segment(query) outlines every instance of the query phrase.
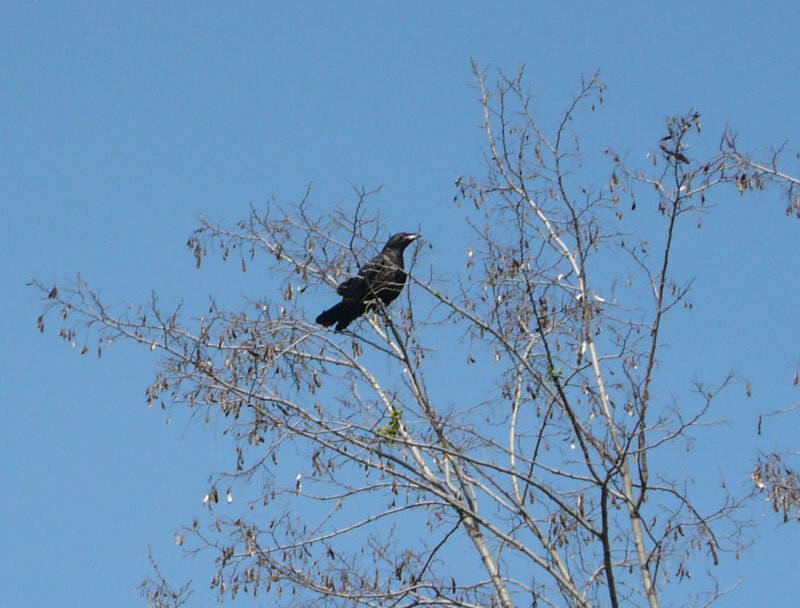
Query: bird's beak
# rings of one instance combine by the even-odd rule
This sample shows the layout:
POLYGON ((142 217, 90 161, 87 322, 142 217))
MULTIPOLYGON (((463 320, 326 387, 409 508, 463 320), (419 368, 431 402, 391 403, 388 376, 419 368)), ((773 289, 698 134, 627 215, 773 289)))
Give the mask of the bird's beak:
POLYGON ((410 234, 405 237, 408 243, 412 242, 417 239, 421 237, 421 234, 410 234))

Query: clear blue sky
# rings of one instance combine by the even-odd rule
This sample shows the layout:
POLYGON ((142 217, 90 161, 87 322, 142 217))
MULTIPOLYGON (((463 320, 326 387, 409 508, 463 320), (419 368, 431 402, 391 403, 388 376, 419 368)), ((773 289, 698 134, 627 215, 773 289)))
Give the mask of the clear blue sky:
MULTIPOLYGON (((378 203, 397 230, 421 228, 436 250, 465 246, 454 239, 453 181, 460 175, 482 171, 480 115, 469 71, 469 58, 510 71, 525 62, 540 116, 551 119, 575 89, 579 77, 599 69, 609 87, 602 114, 590 123, 586 155, 599 155, 606 144, 640 159, 662 132, 664 115, 699 109, 712 139, 728 122, 738 130, 745 148, 800 142, 799 13, 795 2, 616 2, 413 2, 71 3, 7 1, 0 6, 0 183, 4 220, 0 226, 7 326, 0 356, 0 399, 3 416, 0 456, 4 496, 0 503, 0 566, 5 606, 141 606, 135 586, 147 573, 146 548, 150 543, 166 572, 195 579, 200 606, 211 574, 206 560, 186 561, 171 540, 175 529, 201 512, 207 474, 231 466, 229 450, 211 428, 144 407, 144 389, 155 365, 151 354, 119 345, 100 360, 81 356, 51 335, 34 331, 40 306, 28 279, 62 280, 79 271, 111 302, 141 302, 154 289, 168 302, 183 301, 199 312, 210 293, 226 305, 269 293, 269 277, 212 264, 198 273, 184 244, 199 211, 216 220, 236 220, 271 197, 294 201, 313 181, 315 202, 323 209, 352 200, 351 185, 384 186, 378 203)), ((788 386, 799 354, 798 222, 787 219, 777 195, 752 200, 725 199, 685 249, 688 274, 698 276, 694 310, 674 339, 703 344, 684 359, 686 370, 735 368, 753 379, 754 398, 728 402, 719 415, 737 422, 708 436, 708 468, 741 485, 757 449, 797 446, 797 418, 785 418, 756 440, 755 415, 799 400, 788 386)), ((729 559, 714 573, 728 580, 744 575, 742 589, 720 602, 721 606, 784 605, 796 591, 800 528, 779 525, 766 504, 756 512, 755 548, 739 561, 729 559)))

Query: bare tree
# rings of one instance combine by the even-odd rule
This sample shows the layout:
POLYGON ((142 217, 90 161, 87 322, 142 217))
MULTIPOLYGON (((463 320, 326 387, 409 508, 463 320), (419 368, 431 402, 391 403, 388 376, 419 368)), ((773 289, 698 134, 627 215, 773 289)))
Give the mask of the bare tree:
MULTIPOLYGON (((759 160, 752 154, 741 151, 735 133, 729 132, 724 135, 721 146, 726 162, 732 168, 736 187, 741 194, 773 186, 782 190, 785 199, 787 216, 800 217, 800 179, 783 170, 781 166, 785 163, 786 143, 772 151, 767 160, 759 160)), ((785 523, 793 519, 800 520, 800 474, 793 463, 797 461, 798 451, 794 449, 781 452, 773 452, 759 455, 750 474, 757 490, 768 497, 775 512, 781 514, 785 523)), ((760 415, 758 419, 757 430, 760 436, 765 418, 796 413, 800 407, 798 403, 788 407, 760 415)), ((793 386, 800 386, 800 365, 792 378, 793 386)))
MULTIPOLYGON (((473 237, 463 274, 430 261, 430 249, 415 245, 403 301, 356 322, 352 332, 334 333, 310 323, 326 294, 370 257, 389 232, 367 203, 377 192, 359 192, 353 209, 320 215, 306 195, 297 205, 272 205, 229 227, 203 219, 187 243, 199 266, 209 253, 236 260, 242 269, 267 263, 283 297, 251 302, 244 311, 229 311, 212 304, 207 315, 187 320, 180 310, 163 310, 157 299, 121 312, 109 309, 82 279, 55 288, 39 283, 48 309, 61 314, 60 336, 88 351, 122 339, 137 342, 158 354, 159 369, 147 392, 148 405, 165 400, 225 421, 236 460, 235 470, 217 475, 207 495, 209 521, 195 521, 179 534, 189 551, 213 550, 218 562, 210 581, 221 597, 268 594, 271 602, 296 606, 660 606, 665 591, 746 546, 744 497, 704 487, 701 501, 689 490, 687 473, 670 466, 670 454, 684 449, 688 435, 704 422, 717 396, 737 379, 731 374, 712 385, 695 378, 680 407, 659 382, 659 362, 671 311, 687 303, 692 279, 673 276, 670 261, 683 227, 708 210, 711 193, 743 185, 742 173, 783 177, 738 155, 729 133, 706 159, 690 158, 689 141, 702 131, 699 112, 670 118, 646 168, 634 168, 610 149, 610 175, 599 187, 581 182, 583 155, 573 125, 601 106, 604 87, 596 76, 585 81, 551 130, 536 117, 520 73, 488 83, 486 72, 474 65, 485 134, 486 175, 458 179, 455 194, 473 237), (628 221, 640 200, 658 211, 660 235, 645 240, 628 221), (234 497, 247 506, 231 517, 225 507, 234 497), (445 378, 458 379, 461 391, 448 390, 445 378)), ((708 575, 705 591, 680 603, 705 606, 727 591, 708 575)))
POLYGON ((191 581, 186 583, 176 590, 171 582, 163 575, 156 562, 150 549, 148 549, 148 560, 152 568, 154 577, 146 579, 140 584, 140 590, 141 596, 147 600, 147 608, 179 608, 185 605, 192 595, 191 586, 191 581))

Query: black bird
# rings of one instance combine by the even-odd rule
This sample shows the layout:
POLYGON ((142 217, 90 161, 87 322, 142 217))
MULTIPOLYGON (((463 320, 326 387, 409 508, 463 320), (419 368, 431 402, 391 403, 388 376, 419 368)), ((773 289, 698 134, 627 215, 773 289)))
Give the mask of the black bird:
POLYGON ((380 253, 364 265, 356 276, 348 278, 337 289, 337 294, 342 296, 342 301, 321 313, 316 319, 317 324, 327 327, 336 324, 335 331, 342 331, 354 320, 367 311, 378 307, 378 299, 386 306, 398 297, 407 279, 404 269, 403 253, 406 247, 421 235, 413 233, 398 233, 390 237, 380 253))

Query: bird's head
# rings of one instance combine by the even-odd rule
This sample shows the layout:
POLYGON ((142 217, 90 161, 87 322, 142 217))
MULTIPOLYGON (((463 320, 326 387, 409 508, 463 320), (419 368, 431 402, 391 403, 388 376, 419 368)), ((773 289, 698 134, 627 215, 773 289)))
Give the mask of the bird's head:
POLYGON ((402 251, 410 244, 421 236, 420 234, 414 233, 401 232, 393 235, 387 242, 383 250, 390 249, 398 249, 402 251))

